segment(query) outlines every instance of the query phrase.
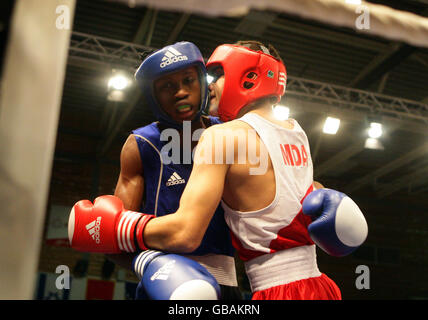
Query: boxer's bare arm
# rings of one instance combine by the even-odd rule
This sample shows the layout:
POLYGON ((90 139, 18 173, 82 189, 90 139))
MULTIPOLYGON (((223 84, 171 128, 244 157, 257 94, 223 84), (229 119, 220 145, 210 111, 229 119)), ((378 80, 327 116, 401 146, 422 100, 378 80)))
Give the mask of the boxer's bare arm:
MULTIPOLYGON (((121 152, 120 159, 121 169, 114 195, 121 199, 126 209, 133 211, 139 211, 144 189, 144 183, 142 163, 135 137, 130 135, 124 145, 121 152)), ((125 268, 131 269, 133 254, 125 254, 107 255, 108 258, 117 264, 125 268)))
POLYGON ((120 157, 121 169, 115 191, 114 195, 120 198, 124 204, 124 206, 127 210, 138 211, 140 207, 144 190, 144 183, 142 163, 135 137, 130 134, 122 149, 120 157))
POLYGON ((207 132, 212 130, 212 127, 205 130, 199 141, 194 158, 194 163, 191 175, 180 200, 180 205, 178 211, 174 214, 167 215, 150 220, 145 227, 143 238, 147 247, 160 250, 172 252, 192 252, 199 246, 212 217, 222 197, 225 179, 229 166, 224 160, 221 164, 211 164, 202 162, 201 159, 207 159, 207 154, 211 151, 211 161, 214 156, 214 147, 209 139, 206 139, 207 132))

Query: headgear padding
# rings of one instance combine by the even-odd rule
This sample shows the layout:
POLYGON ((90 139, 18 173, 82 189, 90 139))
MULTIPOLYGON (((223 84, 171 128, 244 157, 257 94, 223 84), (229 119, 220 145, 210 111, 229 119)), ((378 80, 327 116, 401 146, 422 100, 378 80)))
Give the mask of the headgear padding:
POLYGON ((209 59, 206 66, 209 70, 212 67, 219 66, 223 67, 225 80, 222 95, 219 103, 218 110, 221 121, 229 121, 235 119, 242 108, 252 102, 264 97, 275 97, 278 103, 285 91, 286 85, 286 69, 283 63, 269 54, 259 51, 255 51, 243 46, 225 44, 217 47, 209 59))
POLYGON ((201 90, 201 102, 196 116, 194 120, 198 120, 200 116, 206 110, 208 99, 208 86, 206 80, 206 67, 200 50, 191 42, 180 42, 167 46, 155 52, 147 57, 140 65, 135 74, 135 78, 138 83, 147 102, 158 120, 170 127, 178 129, 182 128, 182 124, 175 121, 167 114, 159 104, 155 96, 154 87, 154 81, 165 75, 179 71, 192 66, 196 67, 198 71, 201 90))

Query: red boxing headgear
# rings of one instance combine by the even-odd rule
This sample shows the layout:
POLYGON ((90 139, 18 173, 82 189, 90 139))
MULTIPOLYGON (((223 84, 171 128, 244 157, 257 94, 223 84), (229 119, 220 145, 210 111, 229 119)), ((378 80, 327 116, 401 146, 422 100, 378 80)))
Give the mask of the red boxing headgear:
POLYGON ((285 92, 286 86, 286 69, 283 63, 272 56, 261 51, 255 51, 243 46, 225 44, 217 47, 209 59, 206 65, 208 70, 215 66, 221 66, 224 71, 225 82, 221 98, 219 102, 218 111, 220 119, 225 122, 235 119, 242 108, 250 103, 263 97, 276 97, 276 103, 280 101, 281 97, 285 92))

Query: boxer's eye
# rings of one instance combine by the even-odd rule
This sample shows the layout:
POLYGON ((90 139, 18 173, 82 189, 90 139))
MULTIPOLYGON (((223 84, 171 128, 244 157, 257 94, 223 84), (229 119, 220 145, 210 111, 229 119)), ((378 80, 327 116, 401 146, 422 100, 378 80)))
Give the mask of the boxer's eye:
POLYGON ((192 76, 188 76, 190 77, 186 77, 183 81, 184 84, 186 85, 190 85, 196 81, 196 80, 197 79, 192 76))
POLYGON ((174 88, 174 86, 172 82, 166 82, 162 84, 161 84, 160 88, 162 89, 160 90, 170 90, 174 88))

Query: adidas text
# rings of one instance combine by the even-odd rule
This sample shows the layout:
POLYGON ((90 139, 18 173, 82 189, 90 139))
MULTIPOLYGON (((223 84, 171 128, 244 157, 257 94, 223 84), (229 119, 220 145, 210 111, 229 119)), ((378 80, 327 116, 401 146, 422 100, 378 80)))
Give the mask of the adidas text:
POLYGON ((168 262, 160 268, 159 269, 159 270, 154 273, 150 279, 151 281, 158 280, 167 280, 173 268, 176 261, 174 260, 168 262))
POLYGON ((187 56, 175 56, 171 58, 169 58, 161 63, 160 66, 162 68, 163 68, 171 64, 179 61, 183 61, 188 60, 187 56))
POLYGON ((179 179, 181 180, 170 181, 166 182, 166 186, 170 186, 174 185, 181 184, 185 183, 185 180, 183 179, 179 179))

